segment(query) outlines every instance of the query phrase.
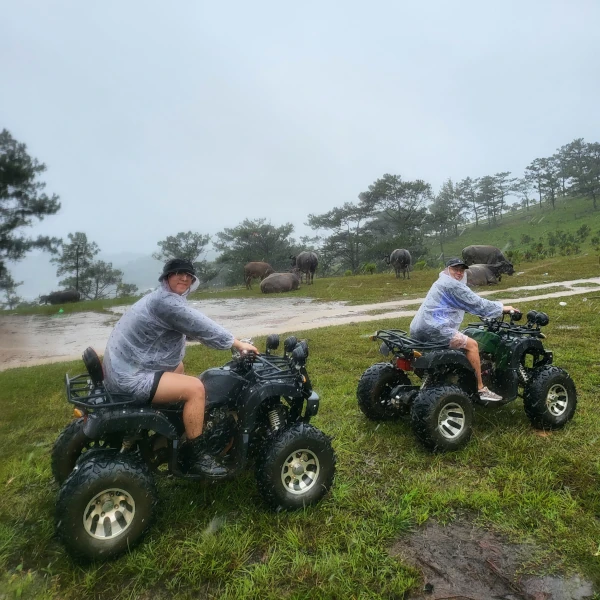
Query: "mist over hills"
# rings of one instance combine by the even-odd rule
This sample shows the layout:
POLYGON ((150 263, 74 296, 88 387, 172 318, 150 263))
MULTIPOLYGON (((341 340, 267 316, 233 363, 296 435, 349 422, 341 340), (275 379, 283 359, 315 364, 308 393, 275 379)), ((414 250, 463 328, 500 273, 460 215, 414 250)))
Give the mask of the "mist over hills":
MULTIPOLYGON (((12 262, 8 263, 8 267, 16 281, 23 281, 22 285, 17 288, 18 295, 29 301, 35 300, 39 296, 62 288, 58 281, 63 277, 56 277, 57 266, 50 262, 51 254, 42 252, 33 252, 17 263, 12 262)), ((96 258, 113 264, 114 268, 120 269, 124 273, 123 282, 136 284, 141 292, 156 287, 163 263, 147 255, 129 252, 117 253, 108 253, 100 252, 96 258)))

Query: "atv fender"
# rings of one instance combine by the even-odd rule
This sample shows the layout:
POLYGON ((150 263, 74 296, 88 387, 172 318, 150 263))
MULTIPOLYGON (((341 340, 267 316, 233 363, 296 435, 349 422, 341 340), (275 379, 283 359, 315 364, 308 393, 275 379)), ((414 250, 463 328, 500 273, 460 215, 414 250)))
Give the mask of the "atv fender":
POLYGON ((154 431, 172 440, 178 439, 179 435, 174 425, 162 414, 148 407, 138 407, 134 408, 126 408, 110 411, 101 411, 89 414, 83 428, 85 435, 91 439, 99 439, 110 433, 121 432, 133 433, 148 430, 154 431))
POLYGON ((473 368, 464 353, 458 350, 444 350, 429 352, 413 361, 413 368, 416 370, 421 369, 425 371, 437 370, 440 366, 454 366, 466 369, 471 372, 474 372, 473 368))

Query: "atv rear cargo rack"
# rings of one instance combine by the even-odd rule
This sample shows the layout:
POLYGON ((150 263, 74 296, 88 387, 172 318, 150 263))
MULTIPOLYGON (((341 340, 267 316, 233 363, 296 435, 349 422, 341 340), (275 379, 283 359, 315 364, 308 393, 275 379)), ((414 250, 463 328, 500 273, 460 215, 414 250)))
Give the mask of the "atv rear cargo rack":
POLYGON ((81 408, 88 409, 111 408, 128 405, 135 403, 136 399, 132 394, 112 394, 106 390, 103 384, 95 385, 91 380, 89 374, 85 373, 69 378, 68 374, 65 374, 65 384, 67 399, 70 403, 81 408))
POLYGON ((379 330, 370 338, 382 340, 392 351, 398 351, 404 353, 414 351, 425 351, 445 349, 449 347, 448 343, 430 342, 418 340, 410 337, 407 332, 399 329, 392 329, 388 330, 379 330))

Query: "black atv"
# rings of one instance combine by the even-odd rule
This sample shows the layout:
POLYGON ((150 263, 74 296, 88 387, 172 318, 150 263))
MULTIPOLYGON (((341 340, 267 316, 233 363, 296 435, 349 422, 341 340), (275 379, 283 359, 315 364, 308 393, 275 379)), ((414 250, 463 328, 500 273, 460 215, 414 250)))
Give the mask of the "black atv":
MULTIPOLYGON (((446 345, 419 341, 411 338, 403 330, 380 330, 370 339, 382 341, 380 352, 386 356, 392 355, 391 362, 374 364, 364 372, 357 387, 357 396, 360 409, 371 420, 395 419, 409 414, 414 433, 425 446, 435 451, 452 451, 463 447, 472 435, 473 403, 487 405, 493 402, 480 400, 474 371, 463 351, 451 349, 446 345), (408 375, 411 371, 421 382, 415 386, 408 375)), ((545 337, 540 328, 550 322, 545 312, 529 311, 526 325, 517 325, 523 315, 519 312, 512 313, 508 322, 503 317, 495 319, 482 319, 481 323, 469 324, 463 333, 479 343, 483 384, 504 399, 492 404, 501 405, 522 397, 526 414, 536 429, 557 429, 562 427, 572 418, 576 408, 577 398, 574 382, 566 371, 553 365, 553 352, 544 349, 542 341, 545 337)))
MULTIPOLYGON (((157 499, 154 475, 166 474, 189 479, 208 479, 184 472, 178 456, 184 432, 181 404, 136 407, 131 396, 111 394, 104 388, 102 364, 93 349, 87 348, 82 357, 89 373, 66 379, 67 400, 74 405, 76 419, 66 427, 55 442, 52 453, 52 471, 60 487, 56 511, 56 527, 59 538, 76 558, 107 559, 126 551, 141 539, 150 526, 157 499)), ((306 367, 308 344, 293 337, 286 338, 282 357, 271 354, 279 345, 278 335, 267 337, 267 354, 233 354, 231 361, 219 368, 208 369, 199 376, 206 389, 205 433, 207 448, 233 476, 254 461, 258 491, 273 509, 297 509, 319 502, 331 487, 335 473, 336 457, 328 437, 308 422, 318 412, 319 396, 313 391, 306 367)))

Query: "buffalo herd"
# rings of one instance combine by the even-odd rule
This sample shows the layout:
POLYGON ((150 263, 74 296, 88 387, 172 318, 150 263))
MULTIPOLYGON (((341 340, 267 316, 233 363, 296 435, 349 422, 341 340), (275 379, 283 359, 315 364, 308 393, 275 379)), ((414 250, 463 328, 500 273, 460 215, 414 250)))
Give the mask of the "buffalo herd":
MULTIPOLYGON (((251 283, 254 278, 260 280, 260 288, 263 293, 279 293, 297 290, 304 279, 307 284, 312 284, 319 260, 318 255, 312 251, 303 251, 296 255, 289 256, 292 261, 290 271, 276 272, 270 264, 265 262, 248 262, 244 268, 244 279, 247 289, 251 289, 251 283)), ((514 267, 499 248, 489 245, 469 245, 462 250, 462 258, 469 267, 467 274, 467 283, 470 287, 492 285, 500 282, 503 274, 514 275, 514 267)), ((412 268, 412 258, 409 250, 398 248, 382 258, 386 264, 394 269, 395 277, 399 278, 401 274, 404 279, 410 279, 410 272, 412 268)))
POLYGON ((251 289, 251 285, 252 279, 260 279, 260 288, 263 293, 281 293, 299 289, 303 274, 307 284, 312 284, 314 279, 314 275, 318 265, 318 257, 316 253, 311 251, 304 251, 296 255, 290 256, 292 263, 290 271, 276 272, 270 264, 265 262, 250 262, 245 265, 244 270, 244 279, 247 289, 251 289))

